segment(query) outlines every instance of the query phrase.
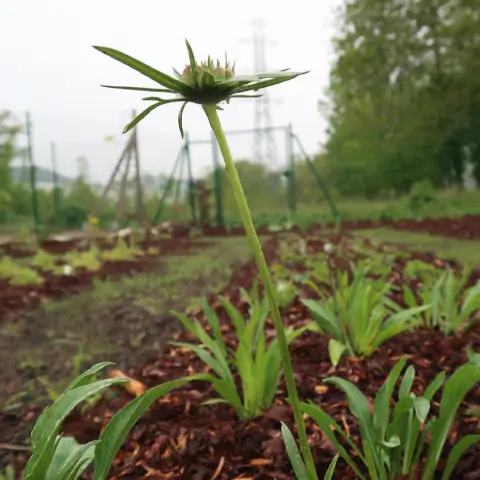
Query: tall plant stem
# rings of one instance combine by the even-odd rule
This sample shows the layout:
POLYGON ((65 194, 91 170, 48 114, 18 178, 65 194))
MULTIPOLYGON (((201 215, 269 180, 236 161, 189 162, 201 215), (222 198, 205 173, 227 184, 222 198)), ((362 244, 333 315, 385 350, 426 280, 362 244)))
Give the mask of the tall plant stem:
POLYGON ((311 451, 308 442, 305 425, 302 414, 298 392, 296 388, 292 364, 289 352, 287 340, 270 273, 252 219, 248 205, 238 173, 234 162, 217 112, 217 108, 215 104, 202 105, 218 143, 226 166, 227 172, 242 221, 252 248, 257 266, 264 285, 265 292, 270 305, 271 313, 275 328, 283 365, 284 375, 298 433, 300 446, 309 479, 316 480, 317 476, 311 451))

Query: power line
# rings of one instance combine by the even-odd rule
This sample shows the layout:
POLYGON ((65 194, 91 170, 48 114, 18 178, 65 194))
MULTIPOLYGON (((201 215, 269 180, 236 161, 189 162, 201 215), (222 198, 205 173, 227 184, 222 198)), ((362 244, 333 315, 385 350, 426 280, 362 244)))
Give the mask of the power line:
MULTIPOLYGON (((277 164, 277 152, 271 112, 271 108, 272 100, 267 89, 260 92, 263 96, 254 100, 255 107, 254 118, 254 126, 255 130, 253 148, 253 156, 255 161, 260 162, 265 158, 271 166, 277 164)), ((246 41, 253 44, 254 56, 254 72, 267 72, 266 51, 268 46, 276 42, 267 39, 265 33, 265 20, 258 18, 252 21, 253 29, 252 37, 246 41)))

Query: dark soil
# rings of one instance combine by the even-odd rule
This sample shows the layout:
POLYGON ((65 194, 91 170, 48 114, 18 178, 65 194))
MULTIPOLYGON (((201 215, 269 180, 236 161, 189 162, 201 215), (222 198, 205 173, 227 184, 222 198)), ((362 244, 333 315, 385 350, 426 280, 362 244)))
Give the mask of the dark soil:
MULTIPOLYGON (((284 449, 278 422, 283 421, 293 427, 289 406, 285 405, 285 386, 281 384, 274 406, 260 417, 249 421, 238 421, 228 405, 202 406, 202 402, 212 397, 212 389, 205 382, 195 382, 173 392, 155 404, 133 429, 116 459, 109 478, 134 479, 144 478, 201 480, 220 479, 272 479, 285 480, 294 478, 284 449)), ((371 398, 375 395, 395 363, 404 355, 408 355, 408 363, 416 367, 415 391, 420 392, 441 370, 450 373, 466 362, 465 348, 468 344, 475 350, 480 349, 480 329, 478 325, 462 337, 444 337, 441 333, 422 329, 402 334, 387 342, 370 357, 364 359, 344 358, 336 368, 331 365, 327 351, 328 337, 309 333, 297 339, 292 345, 291 350, 298 388, 302 399, 318 403, 342 425, 353 440, 358 441, 357 424, 348 411, 344 396, 339 390, 321 382, 327 377, 334 375, 349 379, 371 398)), ((166 349, 157 360, 129 370, 127 374, 151 387, 166 381, 204 370, 204 365, 192 354, 176 347, 166 349)), ((113 413, 131 399, 122 389, 114 399, 106 398, 86 413, 75 412, 64 426, 64 432, 84 441, 95 439, 113 413)), ((480 387, 476 386, 467 396, 449 434, 445 451, 449 451, 460 437, 479 431, 478 420, 463 414, 468 406, 478 405, 480 401, 480 387)), ((335 453, 316 425, 308 420, 308 432, 319 475, 321 479, 335 453)), ((238 287, 248 288, 257 274, 256 267, 250 262, 238 269, 230 284, 223 292, 245 312, 247 307, 239 298, 238 287)), ((452 478, 460 480, 480 479, 480 445, 465 453, 452 478)), ((308 311, 298 299, 283 313, 285 324, 301 326, 310 320, 308 311)), ((335 479, 354 479, 355 475, 339 460, 335 479)), ((405 261, 397 261, 392 274, 400 284, 405 261)), ((270 261, 276 257, 275 243, 272 239, 264 248, 270 261)), ((311 241, 307 247, 310 252, 323 248, 323 241, 311 241)), ((210 303, 218 311, 223 322, 227 319, 213 296, 210 303)), ((439 261, 434 257, 417 253, 416 257, 431 263, 439 261)), ((231 329, 224 327, 228 341, 235 342, 231 329)), ((340 244, 345 239, 339 234, 333 241, 340 244)), ((176 338, 192 340, 186 334, 180 333, 176 338)), ((301 296, 311 296, 311 291, 304 290, 301 296)), ((26 418, 33 418, 33 413, 25 411, 26 418)), ((438 408, 438 396, 432 406, 438 408)), ((340 269, 343 262, 335 262, 340 269)), ((21 454, 16 461, 23 462, 21 454)), ((201 311, 196 316, 202 320, 201 311)))

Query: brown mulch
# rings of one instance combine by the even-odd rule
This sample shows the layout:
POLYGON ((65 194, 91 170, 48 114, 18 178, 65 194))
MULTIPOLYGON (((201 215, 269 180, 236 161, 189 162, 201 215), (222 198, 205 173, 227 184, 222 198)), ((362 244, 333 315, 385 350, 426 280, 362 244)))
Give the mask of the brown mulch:
MULTIPOLYGON (((480 239, 480 215, 463 215, 465 216, 454 217, 426 218, 417 220, 413 219, 395 220, 352 220, 342 221, 340 225, 342 230, 370 229, 375 228, 390 228, 415 232, 420 232, 435 235, 454 238, 471 240, 480 239)), ((311 226, 312 231, 318 230, 318 226, 311 226)), ((332 222, 328 227, 333 227, 335 226, 332 222)))
MULTIPOLYGON (((133 429, 115 461, 109 478, 130 479, 142 478, 199 480, 270 479, 286 480, 294 478, 283 446, 278 422, 283 421, 292 426, 291 410, 285 404, 285 386, 281 384, 273 407, 258 418, 240 422, 227 405, 204 406, 200 404, 214 395, 210 386, 203 382, 194 382, 173 392, 155 404, 133 429)), ((441 370, 450 373, 466 362, 465 346, 469 345, 475 350, 480 349, 480 329, 478 326, 462 337, 445 337, 439 332, 422 329, 401 334, 387 342, 370 357, 364 359, 344 358, 336 368, 332 367, 327 352, 328 337, 307 332, 292 344, 291 351, 299 393, 303 400, 310 400, 320 405, 338 421, 354 440, 358 440, 357 424, 348 411, 344 395, 334 387, 321 382, 325 378, 334 375, 348 379, 354 383, 370 398, 375 395, 395 363, 404 355, 408 355, 408 364, 415 366, 416 378, 414 389, 419 393, 441 370)), ((205 366, 191 353, 172 346, 157 361, 127 372, 134 378, 149 387, 203 370, 205 366)), ((115 399, 105 399, 85 414, 75 412, 64 426, 64 433, 74 435, 80 442, 97 438, 107 420, 131 398, 122 389, 115 399)), ((480 404, 480 389, 477 385, 467 396, 448 438, 445 450, 447 453, 461 436, 480 431, 478 420, 461 414, 467 407, 480 404)), ((316 425, 308 420, 308 432, 319 476, 321 479, 335 453, 316 425)), ((247 306, 242 304, 237 292, 240 286, 248 288, 257 274, 256 266, 249 262, 238 270, 228 288, 223 292, 245 313, 247 306)), ((480 479, 480 446, 476 445, 466 453, 458 465, 452 478, 460 480, 480 479)), ((298 326, 303 325, 310 320, 308 310, 297 299, 294 304, 283 312, 285 323, 298 326)), ((224 325, 227 341, 234 341, 232 332, 218 303, 212 298, 212 306, 217 310, 224 325)), ((335 479, 354 479, 355 475, 339 460, 335 479)), ((275 257, 275 243, 272 239, 264 248, 271 262, 275 257)), ((322 249, 322 242, 311 242, 308 246, 309 251, 322 249)), ((397 263, 394 271, 403 269, 404 260, 397 263)), ((426 254, 423 261, 432 262, 436 259, 426 254)), ((181 333, 177 338, 190 339, 188 335, 181 333)), ((438 395, 433 404, 434 411, 438 406, 438 395)))
MULTIPOLYGON (((292 429, 293 425, 290 409, 285 403, 285 385, 281 384, 273 407, 258 418, 240 422, 227 405, 202 406, 202 402, 215 395, 209 385, 203 382, 192 382, 161 399, 145 414, 132 431, 118 454, 110 473, 109 479, 138 479, 142 478, 199 480, 266 479, 289 480, 294 478, 280 435, 280 421, 285 421, 292 429)), ((324 378, 335 375, 350 380, 370 398, 375 395, 395 363, 404 355, 408 355, 408 365, 415 365, 416 375, 414 389, 418 394, 441 370, 450 373, 466 362, 465 348, 468 344, 477 352, 480 348, 480 325, 460 337, 446 337, 440 332, 422 329, 401 334, 384 344, 371 356, 364 359, 344 358, 336 368, 331 365, 327 352, 328 337, 308 333, 297 339, 290 348, 300 397, 322 406, 347 432, 353 440, 358 441, 357 423, 350 414, 343 394, 333 386, 322 383, 324 378)), ((195 356, 176 347, 170 347, 158 361, 125 372, 148 387, 204 370, 204 366, 195 356)), ((105 398, 86 413, 74 412, 64 426, 64 433, 75 436, 80 442, 96 439, 113 414, 132 398, 124 391, 119 389, 115 398, 105 398)), ((471 433, 480 433, 479 420, 463 414, 468 407, 480 405, 480 387, 476 386, 467 396, 449 434, 445 448, 447 454, 459 438, 471 433)), ((322 478, 335 452, 318 427, 308 420, 308 432, 319 476, 322 478)), ((250 262, 237 270, 229 286, 222 292, 246 314, 247 306, 241 302, 238 292, 240 286, 248 289, 258 274, 255 265, 250 262)), ((460 461, 452 478, 456 480, 471 480, 480 478, 480 445, 469 450, 460 461)), ((284 323, 301 327, 311 319, 307 308, 297 299, 292 306, 283 311, 284 323)), ((224 324, 227 341, 234 341, 224 313, 215 298, 209 300, 224 324)), ((340 459, 334 478, 347 480, 356 478, 352 471, 340 459)), ((405 258, 396 260, 392 275, 397 285, 401 284, 405 258)), ((276 258, 276 241, 272 238, 263 248, 270 262, 276 258)), ((415 258, 440 266, 434 255, 416 252, 415 258)), ((320 251, 325 243, 311 240, 308 244, 308 252, 320 251)), ((340 245, 346 239, 340 234, 330 240, 340 245)), ((18 466, 24 464, 25 453, 17 456, 18 466)), ((187 334, 180 333, 176 339, 192 340, 187 334)), ((434 412, 438 407, 438 394, 433 404, 434 412)), ((312 296, 305 288, 301 296, 312 296)), ((31 419, 32 411, 26 411, 25 416, 31 419)), ((348 268, 339 261, 338 268, 348 268)), ((202 319, 202 313, 196 312, 197 318, 202 319)))

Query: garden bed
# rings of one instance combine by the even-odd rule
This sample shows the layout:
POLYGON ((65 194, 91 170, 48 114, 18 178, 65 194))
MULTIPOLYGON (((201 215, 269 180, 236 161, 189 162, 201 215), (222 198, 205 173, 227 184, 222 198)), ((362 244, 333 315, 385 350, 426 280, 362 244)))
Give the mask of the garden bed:
MULTIPOLYGON (((209 383, 196 381, 169 394, 156 403, 132 430, 114 463, 109 478, 133 479, 142 478, 205 480, 209 479, 272 479, 285 480, 294 479, 280 432, 280 420, 293 427, 290 408, 285 404, 285 385, 281 383, 273 406, 257 418, 240 421, 228 405, 201 405, 215 395, 209 383)), ((436 330, 419 328, 401 333, 384 343, 371 355, 363 359, 344 356, 336 367, 332 366, 328 353, 328 336, 307 331, 293 342, 291 350, 298 389, 302 400, 311 400, 335 418, 351 438, 358 443, 358 426, 348 409, 344 394, 335 386, 322 383, 325 378, 334 375, 350 380, 370 399, 376 394, 396 362, 403 356, 407 356, 409 365, 415 366, 416 375, 413 390, 420 393, 441 370, 448 375, 467 362, 465 350, 468 345, 475 351, 480 350, 480 327, 473 322, 468 332, 447 336, 436 330)), ((415 269, 423 269, 441 272, 446 266, 445 262, 429 254, 414 253, 415 267, 411 268, 412 255, 384 246, 352 245, 347 236, 338 235, 330 240, 338 251, 348 252, 348 258, 359 263, 380 251, 388 256, 389 279, 398 287, 408 284, 414 291, 422 285, 421 274, 415 279, 415 269)), ((205 371, 205 366, 191 351, 174 346, 167 348, 159 360, 126 372, 133 378, 151 387, 172 379, 205 371)), ((64 426, 64 433, 83 441, 96 439, 112 415, 132 398, 122 389, 115 398, 105 398, 85 413, 76 410, 64 426)), ((449 452, 458 439, 470 433, 479 433, 478 412, 480 389, 478 384, 464 399, 448 436, 444 454, 449 452), (472 412, 477 407, 477 417, 472 412)), ((305 274, 304 252, 315 254, 324 250, 324 241, 311 239, 298 247, 300 253, 278 255, 274 240, 267 242, 264 248, 270 263, 280 262, 297 275, 305 274)), ((308 419, 308 433, 319 476, 321 479, 336 451, 316 425, 308 419)), ((222 292, 247 316, 248 306, 238 293, 239 287, 250 288, 258 272, 251 262, 238 270, 229 286, 222 292)), ((310 323, 311 313, 300 300, 315 297, 311 289, 298 284, 299 294, 288 307, 282 308, 285 324, 300 327, 310 323)), ((468 450, 458 464, 452 478, 460 480, 471 480, 480 476, 480 448, 478 444, 468 450)), ((235 335, 217 299, 211 296, 210 303, 218 313, 227 345, 235 345, 235 335)), ((355 473, 340 460, 335 473, 335 479, 356 479, 355 473)), ((349 270, 349 265, 341 254, 334 258, 335 268, 349 270)), ((191 341, 192 337, 183 332, 175 336, 176 341, 191 341)), ((267 338, 274 337, 271 321, 267 321, 267 338)), ((436 394, 432 403, 432 410, 437 411, 440 397, 436 394)), ((198 309, 190 314, 203 321, 203 312, 198 309)), ((477 274, 471 274, 468 285, 475 283, 477 274)), ((450 266, 456 271, 460 266, 451 262, 450 266)), ((438 475, 445 465, 440 462, 438 475)), ((22 455, 16 459, 22 464, 22 455)))
MULTIPOLYGON (((367 219, 361 220, 347 220, 341 222, 341 230, 351 230, 381 228, 390 228, 415 232, 422 232, 440 236, 464 239, 480 239, 480 215, 466 215, 458 217, 450 217, 428 218, 416 220, 415 219, 391 220, 371 220, 367 219)), ((320 226, 316 225, 312 225, 308 231, 318 231, 320 226)), ((333 228, 336 224, 330 223, 328 227, 333 228)))
MULTIPOLYGON (((115 279, 125 275, 131 275, 148 269, 162 260, 165 255, 181 255, 186 254, 194 248, 206 247, 211 243, 199 240, 193 240, 186 237, 178 239, 166 238, 154 239, 149 242, 143 242, 138 245, 143 254, 130 259, 124 260, 120 258, 113 261, 102 261, 98 268, 92 269, 82 266, 73 269, 67 274, 50 271, 36 267, 32 268, 38 275, 38 283, 19 285, 13 284, 7 279, 0 278, 0 320, 10 314, 24 310, 38 307, 44 299, 57 299, 66 294, 76 293, 92 285, 93 280, 115 279)), ((50 255, 67 254, 71 252, 88 252, 87 246, 79 247, 78 244, 67 245, 63 242, 44 244, 45 252, 50 255)), ((9 258, 22 259, 26 267, 30 267, 28 259, 34 255, 36 251, 7 249, 8 253, 14 253, 9 258)), ((104 244, 100 250, 102 252, 110 250, 113 246, 104 244)), ((65 263, 58 260, 57 263, 65 263)))

